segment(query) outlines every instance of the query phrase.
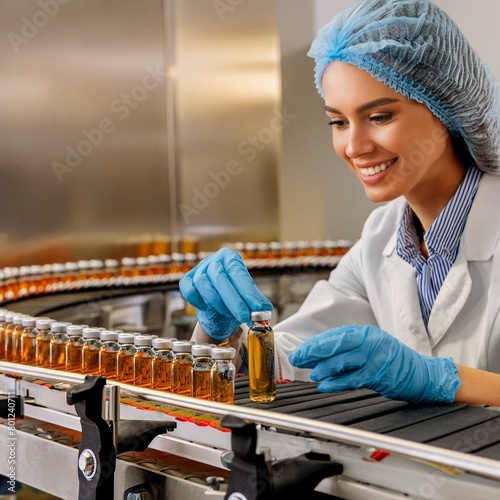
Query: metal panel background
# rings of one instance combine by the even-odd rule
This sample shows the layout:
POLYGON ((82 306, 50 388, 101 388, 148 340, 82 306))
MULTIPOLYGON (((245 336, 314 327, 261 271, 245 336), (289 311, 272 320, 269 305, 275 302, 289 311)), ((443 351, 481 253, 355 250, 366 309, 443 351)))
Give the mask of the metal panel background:
POLYGON ((278 232, 276 186, 276 170, 279 127, 269 135, 271 122, 279 111, 279 47, 272 1, 254 1, 220 10, 211 0, 0 0, 0 174, 0 265, 19 265, 91 258, 117 257, 169 251, 168 241, 187 235, 219 245, 223 241, 239 239, 275 238, 278 232), (210 202, 201 208, 194 197, 198 192, 210 202), (250 134, 260 142, 243 150, 250 134), (234 169, 234 160, 241 164, 241 170, 234 169))
POLYGON ((147 240, 149 234, 169 232, 167 200, 165 100, 162 4, 160 0, 75 0, 70 2, 54 1, 2 0, 0 21, 2 70, 0 74, 0 166, 2 177, 0 192, 0 232, 5 234, 3 257, 13 252, 16 263, 28 263, 113 254, 118 245, 135 240, 147 240))
POLYGON ((279 237, 277 181, 278 152, 284 119, 280 103, 280 51, 275 2, 266 0, 255 0, 243 2, 215 2, 203 0, 177 0, 175 4, 176 46, 177 143, 180 188, 178 201, 179 225, 182 234, 199 236, 206 248, 217 248, 221 241, 268 241, 279 237))

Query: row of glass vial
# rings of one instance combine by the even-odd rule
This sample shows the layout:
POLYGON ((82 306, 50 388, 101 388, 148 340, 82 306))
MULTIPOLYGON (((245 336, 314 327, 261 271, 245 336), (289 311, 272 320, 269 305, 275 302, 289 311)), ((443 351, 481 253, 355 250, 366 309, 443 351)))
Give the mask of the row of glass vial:
POLYGON ((59 322, 49 318, 38 318, 6 312, 0 312, 0 359, 30 365, 86 374, 100 375, 110 379, 139 386, 228 403, 234 403, 234 379, 237 373, 232 362, 235 352, 232 348, 214 347, 207 345, 195 345, 191 342, 109 330, 59 322))
MULTIPOLYGON (((173 252, 169 254, 152 255, 141 257, 124 257, 120 259, 95 259, 16 267, 5 267, 0 270, 0 303, 7 303, 21 298, 60 291, 77 290, 93 287, 149 284, 177 280, 196 265, 200 260, 207 256, 210 252, 184 253, 173 252)), ((247 262, 248 267, 277 267, 290 265, 313 266, 333 264, 332 257, 339 257, 345 254, 352 244, 349 240, 316 240, 310 241, 237 242, 229 245, 238 251, 247 262)))
POLYGON ((16 267, 5 267, 0 270, 0 302, 8 302, 26 297, 61 291, 78 290, 93 287, 131 285, 136 284, 177 280, 199 262, 198 254, 185 254, 175 253, 133 258, 126 257, 120 260, 112 259, 99 260, 95 259, 72 262, 16 267))

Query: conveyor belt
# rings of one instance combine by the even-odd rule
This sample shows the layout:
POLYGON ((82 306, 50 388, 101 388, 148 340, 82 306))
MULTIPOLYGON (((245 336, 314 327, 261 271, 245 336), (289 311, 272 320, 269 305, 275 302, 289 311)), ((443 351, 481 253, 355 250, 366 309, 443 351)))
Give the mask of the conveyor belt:
POLYGON ((332 394, 318 392, 316 383, 295 381, 288 383, 277 384, 277 399, 265 405, 251 402, 248 397, 248 377, 241 377, 236 380, 235 397, 237 405, 270 410, 296 416, 354 427, 412 441, 500 460, 500 413, 484 407, 475 407, 462 404, 415 404, 387 399, 372 391, 365 389, 332 394))

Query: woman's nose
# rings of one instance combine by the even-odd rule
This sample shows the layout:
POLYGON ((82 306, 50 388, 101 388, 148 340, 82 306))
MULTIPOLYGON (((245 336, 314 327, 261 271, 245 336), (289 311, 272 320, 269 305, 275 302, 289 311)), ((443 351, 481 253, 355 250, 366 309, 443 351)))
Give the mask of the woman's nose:
POLYGON ((373 142, 370 137, 366 130, 361 126, 351 125, 349 127, 346 147, 345 150, 346 155, 350 158, 354 158, 373 150, 373 142))

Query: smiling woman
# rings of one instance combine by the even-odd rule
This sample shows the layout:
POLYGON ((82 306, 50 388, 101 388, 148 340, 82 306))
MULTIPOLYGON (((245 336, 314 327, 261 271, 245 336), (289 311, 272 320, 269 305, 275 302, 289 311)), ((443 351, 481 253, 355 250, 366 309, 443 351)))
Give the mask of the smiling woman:
MULTIPOLYGON (((361 0, 336 16, 320 30, 308 54, 315 59, 315 81, 332 128, 334 149, 362 183, 369 200, 386 203, 372 212, 365 223, 361 239, 349 250, 327 280, 318 281, 298 312, 274 326, 279 375, 285 378, 317 380, 319 390, 330 392, 367 387, 389 398, 418 402, 454 402, 500 405, 500 243, 500 223, 495 209, 500 191, 500 86, 448 14, 428 0, 361 0)), ((200 263, 181 280, 180 287, 186 299, 198 308, 199 323, 193 335, 199 340, 216 337, 220 341, 228 338, 236 346, 241 345, 244 326, 254 308, 270 308, 241 263, 225 248, 200 263)))
POLYGON ((398 93, 369 74, 353 65, 334 60, 326 69, 322 79, 326 105, 325 109, 333 130, 333 142, 335 151, 348 165, 362 182, 367 196, 372 202, 388 202, 400 196, 405 196, 426 231, 456 190, 465 175, 465 167, 456 155, 451 134, 437 117, 425 106, 398 93), (419 148, 423 143, 427 145, 425 153, 419 148))

